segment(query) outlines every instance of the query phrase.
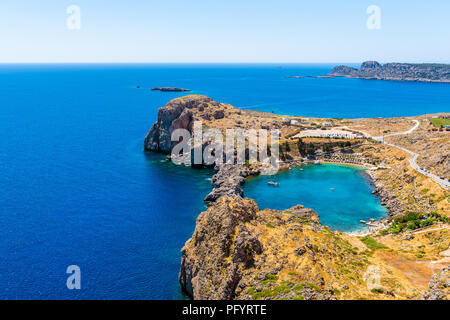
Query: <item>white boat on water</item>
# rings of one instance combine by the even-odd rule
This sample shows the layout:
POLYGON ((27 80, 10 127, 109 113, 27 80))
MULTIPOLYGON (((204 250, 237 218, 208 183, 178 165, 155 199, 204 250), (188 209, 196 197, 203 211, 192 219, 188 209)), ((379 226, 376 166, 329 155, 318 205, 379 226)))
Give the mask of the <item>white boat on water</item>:
POLYGON ((279 183, 277 182, 272 181, 268 181, 268 184, 271 185, 275 186, 279 186, 279 183))

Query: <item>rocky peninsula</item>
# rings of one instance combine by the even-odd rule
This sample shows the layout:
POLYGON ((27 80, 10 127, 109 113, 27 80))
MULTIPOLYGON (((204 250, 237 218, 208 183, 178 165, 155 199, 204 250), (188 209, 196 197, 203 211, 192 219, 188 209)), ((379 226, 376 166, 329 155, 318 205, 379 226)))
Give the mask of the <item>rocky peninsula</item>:
MULTIPOLYGON (((145 137, 144 150, 169 154, 174 145, 169 138, 175 129, 181 128, 192 131, 194 121, 201 120, 204 126, 224 130, 228 128, 276 128, 280 130, 280 158, 286 167, 311 160, 344 161, 366 165, 376 186, 376 192, 391 211, 381 232, 378 228, 363 238, 331 230, 321 224, 319 216, 312 210, 299 205, 283 211, 269 209, 261 210, 254 200, 245 198, 241 187, 249 176, 260 174, 265 168, 260 163, 240 165, 227 164, 216 166, 216 173, 212 178, 212 190, 205 198, 209 208, 198 216, 194 233, 182 249, 179 282, 184 292, 193 299, 290 299, 294 300, 323 299, 446 299, 448 295, 441 292, 443 275, 447 273, 450 258, 441 254, 450 244, 447 219, 449 215, 448 194, 427 178, 412 170, 404 153, 372 139, 297 138, 298 132, 324 123, 328 126, 363 132, 369 135, 384 132, 403 130, 410 127, 411 119, 321 119, 281 116, 261 112, 241 110, 230 105, 217 102, 205 96, 191 95, 172 100, 158 111, 158 119, 145 137), (374 285, 366 285, 374 275, 383 280, 374 285), (420 227, 425 219, 433 225, 420 227), (418 223, 417 231, 411 223, 418 223)), ((448 141, 441 131, 427 131, 426 139, 448 141)), ((438 153, 442 150, 437 148, 428 152, 438 153)), ((423 122, 429 118, 423 115, 423 122)))
POLYGON ((367 61, 362 63, 361 67, 358 69, 343 65, 334 67, 328 75, 336 77, 342 76, 343 77, 363 79, 374 80, 412 81, 423 82, 433 82, 450 83, 450 65, 446 64, 420 64, 398 63, 387 63, 383 65, 375 61, 367 61))

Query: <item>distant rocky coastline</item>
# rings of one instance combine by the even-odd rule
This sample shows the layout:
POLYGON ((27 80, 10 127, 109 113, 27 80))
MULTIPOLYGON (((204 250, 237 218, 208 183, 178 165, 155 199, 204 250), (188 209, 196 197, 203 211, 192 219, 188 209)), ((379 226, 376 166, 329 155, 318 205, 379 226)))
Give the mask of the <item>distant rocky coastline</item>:
POLYGON ((421 82, 429 82, 450 83, 450 65, 446 64, 419 64, 397 63, 387 63, 383 65, 375 61, 365 61, 359 69, 343 65, 334 67, 328 76, 354 78, 372 80, 412 81, 421 82))

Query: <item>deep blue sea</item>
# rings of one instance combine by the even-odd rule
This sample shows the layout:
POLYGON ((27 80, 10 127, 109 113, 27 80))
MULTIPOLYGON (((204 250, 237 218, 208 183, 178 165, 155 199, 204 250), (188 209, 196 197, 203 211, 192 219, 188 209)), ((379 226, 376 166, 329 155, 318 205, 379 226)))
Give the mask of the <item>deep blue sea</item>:
MULTIPOLYGON (((367 117, 404 116, 435 112, 450 111, 450 85, 356 80, 352 79, 287 79, 286 76, 307 75, 320 75, 328 72, 334 65, 85 65, 0 65, 0 299, 182 299, 177 280, 181 247, 194 231, 196 215, 205 207, 202 200, 209 191, 211 171, 186 168, 163 162, 161 156, 142 152, 143 137, 156 119, 157 109, 173 98, 184 94, 150 91, 152 86, 176 86, 192 89, 194 93, 207 95, 216 100, 241 107, 283 114, 335 117, 367 117), (81 290, 67 290, 66 285, 66 267, 74 264, 81 268, 81 290)), ((318 209, 325 224, 335 213, 352 211, 342 199, 351 194, 337 189, 335 195, 328 195, 318 209)), ((314 176, 317 191, 329 192, 329 186, 344 187, 338 180, 328 183, 322 175, 313 171, 286 175, 299 175, 300 190, 305 190, 309 173, 314 176)), ((354 185, 365 185, 358 193, 375 201, 363 177, 355 177, 353 171, 347 175, 354 185)), ((286 205, 295 204, 295 193, 308 206, 314 206, 318 198, 311 186, 311 197, 294 192, 286 205)), ((280 184, 280 191, 287 186, 298 187, 288 178, 280 184)), ((276 204, 261 200, 261 207, 276 204)), ((353 221, 342 222, 343 229, 353 221)), ((249 194, 260 192, 256 186, 249 194)), ((261 190, 267 187, 262 178, 261 190)))

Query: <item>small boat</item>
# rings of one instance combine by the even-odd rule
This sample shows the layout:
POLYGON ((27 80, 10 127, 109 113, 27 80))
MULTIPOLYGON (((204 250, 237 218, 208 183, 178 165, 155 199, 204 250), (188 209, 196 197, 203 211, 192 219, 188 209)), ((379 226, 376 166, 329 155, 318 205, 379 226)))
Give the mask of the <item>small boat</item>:
POLYGON ((334 188, 330 188, 331 191, 334 191, 336 189, 334 188))
POLYGON ((365 224, 366 224, 368 223, 364 220, 360 220, 359 222, 365 224))
POLYGON ((268 184, 271 185, 275 186, 279 186, 279 183, 277 182, 272 181, 268 181, 268 184))

